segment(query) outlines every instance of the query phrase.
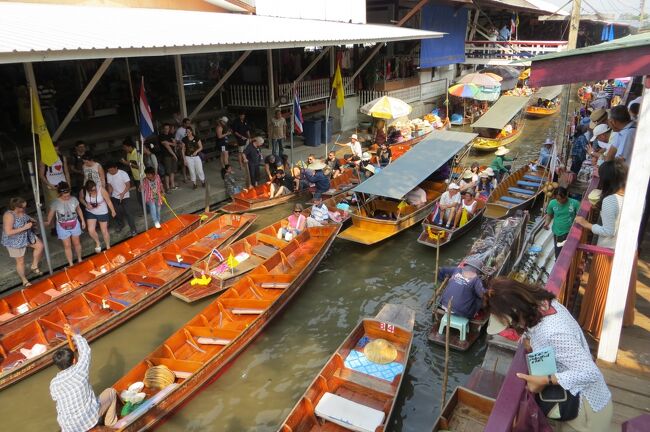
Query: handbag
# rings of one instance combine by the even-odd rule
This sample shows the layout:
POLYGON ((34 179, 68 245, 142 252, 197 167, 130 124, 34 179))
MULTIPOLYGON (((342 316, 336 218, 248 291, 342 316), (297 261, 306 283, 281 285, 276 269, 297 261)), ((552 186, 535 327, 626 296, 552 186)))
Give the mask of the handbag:
POLYGON ((67 230, 69 231, 74 229, 77 225, 77 220, 76 218, 72 220, 62 221, 58 221, 58 222, 63 230, 67 230))
POLYGON ((524 396, 519 403, 518 412, 512 427, 512 432, 552 432, 553 430, 546 419, 544 417, 540 407, 535 401, 535 399, 530 392, 525 391, 524 396))
POLYGON ((580 403, 580 394, 574 396, 559 385, 548 385, 540 393, 534 396, 541 410, 547 418, 557 421, 569 421, 575 419, 578 415, 580 403))

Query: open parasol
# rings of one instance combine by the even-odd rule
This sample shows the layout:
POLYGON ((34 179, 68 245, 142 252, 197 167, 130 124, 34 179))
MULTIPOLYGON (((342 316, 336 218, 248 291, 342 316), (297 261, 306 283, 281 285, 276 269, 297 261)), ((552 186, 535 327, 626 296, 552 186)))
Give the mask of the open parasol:
POLYGON ((449 94, 459 97, 466 98, 472 98, 480 92, 480 87, 475 84, 458 84, 449 88, 449 94))
POLYGON ((500 85, 499 81, 486 74, 475 73, 471 73, 462 77, 459 81, 460 83, 469 84, 473 84, 484 87, 496 87, 500 85))
POLYGON ((491 72, 487 72, 483 74, 486 75, 490 77, 499 82, 503 81, 504 78, 501 76, 491 72))
POLYGON ((376 118, 387 119, 394 119, 409 115, 413 108, 407 103, 399 99, 388 96, 384 96, 373 100, 360 108, 361 112, 376 118))

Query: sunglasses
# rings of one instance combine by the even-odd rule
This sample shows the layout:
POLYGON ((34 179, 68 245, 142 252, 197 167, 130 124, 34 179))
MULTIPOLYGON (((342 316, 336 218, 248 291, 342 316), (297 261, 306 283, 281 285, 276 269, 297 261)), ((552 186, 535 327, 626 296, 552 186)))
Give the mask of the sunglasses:
POLYGON ((62 190, 58 193, 62 195, 66 194, 69 194, 71 191, 67 189, 63 189, 65 190, 62 190))
POLYGON ((294 213, 300 213, 302 212, 298 210, 294 210, 294 213))

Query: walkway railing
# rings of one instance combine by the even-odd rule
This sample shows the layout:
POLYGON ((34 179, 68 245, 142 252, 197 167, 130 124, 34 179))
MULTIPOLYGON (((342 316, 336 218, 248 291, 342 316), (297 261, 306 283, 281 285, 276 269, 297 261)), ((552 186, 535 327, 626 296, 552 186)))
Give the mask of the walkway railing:
POLYGON ((377 98, 384 96, 389 96, 397 98, 409 103, 420 101, 426 101, 438 96, 444 95, 447 90, 447 79, 440 79, 423 84, 392 91, 362 90, 359 92, 360 98, 360 106, 361 106, 377 98))
MULTIPOLYGON (((545 288, 555 294, 559 300, 571 310, 576 305, 577 291, 580 285, 581 271, 586 255, 604 256, 613 255, 613 251, 603 248, 583 244, 588 233, 579 224, 574 224, 550 274, 545 288)), ((520 343, 497 398, 485 429, 486 432, 510 432, 515 418, 519 409, 519 402, 523 399, 525 390, 525 381, 516 377, 516 373, 528 373, 524 347, 520 343)), ((592 206, 586 197, 598 184, 598 178, 594 176, 582 200, 578 214, 588 219, 592 206)), ((600 269, 589 273, 589 277, 602 278, 601 271, 605 270, 607 260, 602 260, 600 269)), ((595 279, 590 282, 603 282, 595 279)))
MULTIPOLYGON (((268 106, 268 85, 233 85, 229 87, 230 105, 244 107, 264 108, 268 106)), ((312 80, 306 80, 299 82, 296 86, 296 90, 299 96, 301 103, 306 103, 329 98, 331 92, 330 79, 327 78, 312 80)), ((292 83, 284 83, 277 86, 276 99, 280 101, 279 106, 287 106, 291 105, 292 95, 292 83)), ((354 94, 354 86, 349 77, 343 77, 346 97, 354 94)))
POLYGON ((529 59, 538 55, 566 50, 567 45, 567 41, 499 41, 471 40, 465 42, 465 53, 466 59, 465 63, 474 64, 497 64, 501 63, 506 64, 513 60, 521 60, 529 59))

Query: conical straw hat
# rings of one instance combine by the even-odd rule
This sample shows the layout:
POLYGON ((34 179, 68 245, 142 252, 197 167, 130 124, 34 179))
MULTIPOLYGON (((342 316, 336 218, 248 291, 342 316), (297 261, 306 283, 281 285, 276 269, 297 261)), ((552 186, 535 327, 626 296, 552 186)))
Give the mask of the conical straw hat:
POLYGON ((379 364, 385 364, 393 362, 397 357, 397 350, 393 344, 383 339, 376 339, 367 344, 364 349, 364 354, 371 362, 379 364))

